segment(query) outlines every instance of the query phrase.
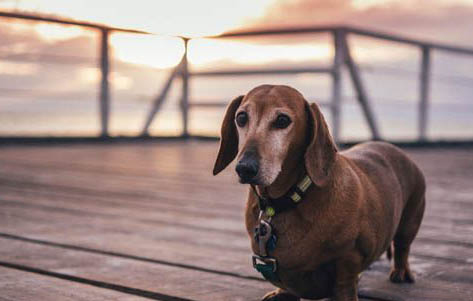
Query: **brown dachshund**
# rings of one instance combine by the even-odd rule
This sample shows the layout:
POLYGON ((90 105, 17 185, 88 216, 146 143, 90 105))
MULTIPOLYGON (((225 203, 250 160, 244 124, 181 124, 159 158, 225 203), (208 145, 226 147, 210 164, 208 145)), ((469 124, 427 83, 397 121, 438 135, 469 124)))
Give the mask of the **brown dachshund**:
POLYGON ((409 267, 408 258, 410 247, 420 227, 425 207, 425 182, 422 172, 400 149, 388 143, 378 142, 363 143, 342 152, 338 151, 332 139, 323 116, 316 104, 309 104, 299 92, 287 86, 262 85, 251 90, 247 95, 235 98, 228 107, 222 124, 220 147, 213 171, 214 175, 224 169, 234 158, 239 157, 236 169, 241 183, 251 184, 246 211, 246 227, 251 240, 255 267, 278 288, 264 296, 262 300, 290 300, 331 298, 338 301, 357 300, 357 285, 360 273, 385 252, 393 247, 394 263, 390 277, 392 282, 415 282, 409 267))

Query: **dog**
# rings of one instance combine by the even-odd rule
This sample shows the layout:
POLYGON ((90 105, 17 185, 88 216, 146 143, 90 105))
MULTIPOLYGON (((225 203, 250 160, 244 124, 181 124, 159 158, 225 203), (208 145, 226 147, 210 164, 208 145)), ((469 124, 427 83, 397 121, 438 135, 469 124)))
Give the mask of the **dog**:
POLYGON ((357 286, 360 273, 387 251, 393 253, 394 263, 390 275, 390 281, 398 283, 414 283, 414 277, 409 267, 408 258, 411 245, 420 227, 425 207, 425 180, 421 171, 402 150, 391 144, 383 142, 364 142, 344 151, 338 151, 318 106, 307 102, 301 93, 290 86, 262 85, 232 100, 226 111, 222 125, 220 145, 213 171, 215 176, 237 158, 236 171, 241 183, 251 185, 246 207, 245 221, 254 254, 253 264, 277 289, 265 295, 262 300, 280 300, 295 301, 301 298, 314 299, 330 298, 337 301, 348 301, 357 300, 357 286))

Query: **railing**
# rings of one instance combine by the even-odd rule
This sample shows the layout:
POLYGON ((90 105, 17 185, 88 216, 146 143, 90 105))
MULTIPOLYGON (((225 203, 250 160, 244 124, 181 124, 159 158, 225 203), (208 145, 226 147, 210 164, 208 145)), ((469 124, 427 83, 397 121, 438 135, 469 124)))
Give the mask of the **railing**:
MULTIPOLYGON (((432 51, 441 51, 465 55, 473 57, 473 49, 459 47, 443 44, 411 39, 400 36, 345 26, 326 26, 324 27, 307 27, 263 30, 255 31, 238 31, 226 33, 218 36, 208 37, 214 39, 224 39, 249 37, 292 35, 301 35, 325 33, 331 34, 334 51, 331 66, 320 68, 300 68, 254 69, 236 70, 232 69, 212 71, 195 71, 189 70, 188 57, 188 43, 190 39, 182 37, 184 44, 184 54, 178 65, 172 70, 161 91, 153 101, 141 132, 141 136, 147 136, 152 122, 166 100, 173 82, 177 79, 181 79, 181 93, 180 110, 182 118, 182 137, 189 137, 189 111, 195 107, 221 107, 227 104, 223 102, 202 103, 190 102, 189 83, 192 78, 281 74, 320 73, 330 75, 332 82, 330 101, 322 104, 330 109, 334 139, 339 142, 341 127, 341 105, 342 99, 341 84, 341 74, 343 67, 347 70, 356 92, 356 98, 361 108, 371 133, 372 139, 382 139, 366 87, 360 75, 359 65, 354 61, 353 52, 348 42, 348 37, 354 35, 395 42, 417 47, 421 54, 418 99, 418 141, 425 141, 429 122, 429 113, 432 51)), ((25 19, 43 22, 48 22, 85 27, 97 30, 100 34, 101 40, 99 52, 99 64, 101 72, 99 100, 101 127, 101 134, 104 138, 109 136, 108 126, 109 122, 110 90, 109 78, 110 70, 110 56, 109 37, 112 32, 120 32, 142 34, 148 34, 147 32, 106 26, 99 24, 31 15, 0 12, 0 17, 25 19)))
POLYGON ((366 88, 361 78, 359 68, 352 55, 352 51, 347 40, 348 35, 356 35, 368 37, 410 45, 418 48, 421 54, 419 85, 418 116, 418 141, 425 141, 428 125, 428 117, 430 98, 431 66, 431 54, 433 50, 473 56, 473 49, 459 47, 443 44, 411 39, 395 35, 344 26, 330 26, 326 27, 307 27, 287 29, 275 29, 255 31, 235 31, 212 37, 216 39, 250 37, 276 35, 294 35, 324 33, 331 33, 333 40, 334 54, 332 66, 328 68, 265 69, 243 70, 223 70, 207 72, 193 72, 188 70, 187 57, 187 39, 185 53, 181 63, 176 67, 161 94, 155 101, 152 109, 145 123, 142 134, 146 135, 156 113, 165 99, 168 88, 172 81, 177 75, 182 77, 183 87, 181 105, 183 124, 182 136, 189 136, 188 125, 188 112, 189 108, 200 106, 212 107, 225 106, 227 103, 208 103, 202 104, 189 102, 188 83, 191 77, 197 77, 212 76, 216 77, 227 76, 233 76, 281 74, 316 73, 326 73, 332 77, 331 102, 322 104, 329 107, 332 115, 332 130, 335 140, 339 141, 341 125, 340 121, 341 95, 341 69, 346 66, 357 95, 357 100, 363 112, 373 139, 382 139, 366 88))
POLYGON ((108 136, 108 132, 110 100, 110 87, 109 83, 110 65, 110 60, 109 37, 112 32, 117 32, 139 34, 150 34, 143 31, 106 26, 101 24, 64 19, 60 19, 55 17, 50 17, 15 13, 5 12, 0 12, 0 17, 7 18, 20 19, 68 25, 77 26, 97 30, 100 34, 101 39, 99 53, 99 63, 101 74, 100 85, 99 102, 101 126, 101 136, 108 136))

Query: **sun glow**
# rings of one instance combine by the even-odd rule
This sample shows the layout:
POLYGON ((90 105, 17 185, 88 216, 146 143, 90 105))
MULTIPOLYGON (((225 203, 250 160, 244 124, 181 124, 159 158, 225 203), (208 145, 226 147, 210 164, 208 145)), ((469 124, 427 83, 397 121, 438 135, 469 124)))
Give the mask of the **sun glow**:
POLYGON ((397 0, 353 0, 352 3, 353 6, 357 9, 366 9, 377 6, 386 5, 397 2, 395 1, 397 0))
POLYGON ((331 46, 327 44, 308 44, 294 45, 272 44, 253 44, 236 41, 208 39, 198 39, 190 41, 189 50, 189 60, 193 65, 200 66, 219 62, 220 61, 232 62, 238 64, 266 64, 270 62, 279 61, 294 62, 312 60, 319 60, 329 58, 332 54, 333 50, 331 46))
MULTIPOLYGON (((260 1, 244 0, 234 2, 209 0, 195 1, 177 0, 170 2, 136 0, 132 3, 119 1, 105 0, 91 3, 91 0, 67 2, 56 0, 35 0, 30 2, 19 2, 20 8, 26 10, 30 9, 115 26, 142 29, 168 35, 144 35, 113 33, 110 38, 112 59, 128 63, 162 69, 176 66, 182 57, 184 50, 182 39, 169 35, 199 36, 219 33, 242 25, 252 18, 264 15, 267 8, 278 0, 264 0, 260 1)), ((288 43, 284 40, 275 40, 273 44, 263 43, 255 43, 250 40, 224 40, 197 38, 190 41, 188 57, 191 65, 201 68, 211 68, 225 63, 244 65, 262 65, 270 63, 292 63, 321 61, 328 62, 333 55, 333 46, 327 42, 316 42, 288 43)), ((99 35, 96 31, 85 30, 79 27, 36 23, 32 26, 41 39, 49 43, 70 39, 86 34, 92 36, 98 43, 99 35)), ((354 0, 352 4, 360 9, 391 2, 394 0, 354 0)), ((361 56, 367 51, 356 50, 361 56)), ((123 86, 128 85, 124 79, 123 86)), ((382 53, 383 58, 387 55, 382 53)))
POLYGON ((184 52, 184 45, 182 39, 179 38, 148 35, 114 34, 111 39, 111 43, 113 48, 113 53, 116 58, 123 61, 134 64, 150 66, 156 68, 167 68, 172 67, 178 64, 184 52))
POLYGON ((8 62, 0 62, 0 75, 4 74, 9 75, 13 75, 22 76, 35 74, 37 73, 39 69, 39 65, 38 64, 30 63, 8 62))
POLYGON ((34 29, 39 35, 42 39, 49 42, 53 42, 59 40, 65 40, 74 38, 85 34, 86 30, 82 29, 81 27, 75 26, 67 26, 59 25, 48 23, 39 23, 34 26, 34 29))
POLYGON ((27 12, 58 15, 63 17, 105 24, 113 26, 144 30, 161 34, 188 36, 196 36, 213 35, 244 25, 247 20, 262 16, 266 11, 276 0, 260 0, 256 1, 250 0, 227 1, 223 0, 206 0, 194 1, 184 0, 162 1, 137 0, 131 1, 102 0, 98 1, 94 0, 69 1, 58 0, 31 0, 27 1, 0 1, 0 8, 15 9, 27 12))
MULTIPOLYGON (((90 0, 67 2, 55 0, 18 1, 19 9, 45 13, 121 27, 139 29, 157 33, 159 35, 138 35, 115 33, 111 34, 112 58, 129 63, 157 68, 169 68, 178 64, 183 54, 183 41, 171 35, 190 36, 194 37, 217 34, 244 25, 250 20, 263 16, 268 8, 278 0, 268 0, 254 1, 250 0, 228 1, 205 0, 199 1, 176 0, 171 2, 136 0, 132 2, 105 0, 99 2, 90 0)), ((283 44, 261 45, 238 41, 205 39, 191 40, 189 48, 189 60, 191 64, 199 66, 225 61, 240 64, 264 64, 271 61, 300 61, 327 57, 332 53, 328 45, 281 45, 283 44)), ((78 27, 36 23, 34 29, 40 38, 50 43, 73 38, 92 32, 78 27)), ((99 39, 98 33, 94 38, 99 39)))

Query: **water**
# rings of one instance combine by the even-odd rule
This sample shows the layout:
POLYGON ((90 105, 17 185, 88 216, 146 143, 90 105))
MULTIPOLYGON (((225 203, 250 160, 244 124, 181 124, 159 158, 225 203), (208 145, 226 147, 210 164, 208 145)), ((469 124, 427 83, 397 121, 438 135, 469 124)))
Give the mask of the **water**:
MULTIPOLYGON (((86 100, 77 99, 59 100, 7 99, 1 99, 0 104, 0 136, 97 136, 100 132, 100 125, 97 101, 92 99, 86 100)), ((444 139, 473 139, 473 104, 457 104, 433 103, 429 112, 429 118, 428 137, 433 140, 444 139)), ((409 140, 417 138, 417 104, 412 102, 398 103, 374 102, 373 109, 383 138, 391 140, 409 140)), ((149 101, 113 101, 111 108, 110 131, 111 135, 136 135, 140 133, 151 104, 149 101)), ((342 107, 342 127, 341 136, 342 140, 362 140, 370 138, 370 132, 359 106, 354 101, 347 101, 342 107)), ((220 127, 224 112, 224 108, 212 109, 199 108, 190 111, 189 124, 191 134, 200 135, 218 136, 220 127)), ((181 114, 176 105, 177 99, 172 99, 156 117, 151 129, 151 135, 179 135, 182 129, 181 124, 181 114)), ((331 126, 331 119, 330 112, 324 110, 327 121, 331 126)))

